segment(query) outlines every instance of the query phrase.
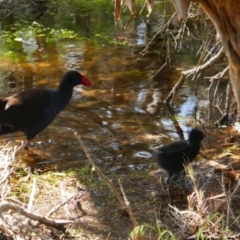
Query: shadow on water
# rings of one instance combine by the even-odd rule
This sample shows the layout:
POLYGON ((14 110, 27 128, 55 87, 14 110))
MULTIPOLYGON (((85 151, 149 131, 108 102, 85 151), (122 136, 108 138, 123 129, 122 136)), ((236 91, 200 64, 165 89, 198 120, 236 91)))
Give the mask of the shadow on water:
MULTIPOLYGON (((0 63, 1 95, 4 96, 21 90, 42 87, 55 88, 62 74, 69 69, 74 69, 82 72, 92 81, 93 87, 89 89, 76 88, 71 102, 65 110, 61 112, 51 125, 32 141, 32 148, 42 150, 44 154, 30 157, 23 149, 18 155, 22 162, 26 162, 40 167, 45 164, 51 168, 65 169, 85 164, 86 158, 74 134, 76 132, 83 137, 86 145, 91 152, 97 164, 108 167, 110 171, 137 171, 155 164, 154 153, 154 148, 162 144, 179 138, 166 106, 163 101, 179 76, 174 67, 170 68, 166 67, 152 79, 152 77, 165 61, 165 54, 156 51, 152 51, 144 55, 139 54, 145 47, 147 39, 155 33, 159 10, 157 7, 149 19, 139 17, 133 20, 124 31, 124 25, 127 19, 124 15, 116 28, 113 17, 113 8, 104 6, 98 10, 99 6, 91 7, 91 12, 87 7, 78 12, 70 6, 72 14, 65 16, 66 3, 53 15, 46 15, 38 21, 46 28, 51 27, 57 30, 50 40, 44 33, 38 37, 31 27, 23 27, 18 29, 18 39, 14 43, 17 50, 13 51, 13 47, 4 42, 0 41, 2 58, 0 63), (75 38, 59 37, 58 29, 68 29, 76 31, 81 37, 75 38)), ((203 104, 207 96, 204 84, 199 87, 199 97, 194 97, 194 82, 188 81, 179 92, 175 102, 176 106, 174 109, 186 137, 187 133, 194 124, 194 117, 197 106, 202 103, 196 112, 200 116, 205 116, 207 104, 203 104)), ((24 137, 22 133, 17 133, 1 137, 2 141, 23 141, 24 137)), ((8 30, 20 24, 19 22, 14 22, 10 25, 1 20, 3 29, 8 30)), ((176 57, 172 64, 177 66, 181 54, 176 53, 176 57)), ((158 48, 157 44, 151 48, 158 48)))

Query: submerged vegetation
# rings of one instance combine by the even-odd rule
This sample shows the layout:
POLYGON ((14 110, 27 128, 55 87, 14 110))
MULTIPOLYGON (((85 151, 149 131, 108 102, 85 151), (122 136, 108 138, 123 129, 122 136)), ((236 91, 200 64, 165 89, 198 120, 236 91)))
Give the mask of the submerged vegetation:
POLYGON ((24 52, 28 54, 35 52, 38 48, 38 41, 42 41, 48 44, 55 44, 60 40, 77 38, 77 34, 73 31, 64 29, 59 29, 61 30, 56 29, 46 28, 42 25, 34 21, 30 26, 23 23, 22 25, 15 26, 14 32, 7 31, 3 31, 0 40, 0 46, 3 46, 0 51, 3 56, 8 56, 14 58, 12 59, 17 59, 17 55, 21 53, 22 47, 24 52))

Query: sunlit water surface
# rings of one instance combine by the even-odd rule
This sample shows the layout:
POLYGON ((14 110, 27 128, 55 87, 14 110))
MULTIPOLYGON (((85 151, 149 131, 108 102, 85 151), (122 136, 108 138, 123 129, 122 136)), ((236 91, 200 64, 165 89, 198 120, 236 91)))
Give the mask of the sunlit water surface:
MULTIPOLYGON (((165 61, 165 55, 153 51, 144 55, 140 54, 146 45, 149 38, 155 34, 158 16, 162 7, 158 6, 149 19, 139 17, 135 19, 124 29, 124 25, 129 21, 125 15, 117 25, 114 22, 112 8, 105 11, 106 18, 101 17, 97 14, 87 12, 77 20, 75 15, 66 20, 65 24, 81 34, 82 38, 74 39, 62 39, 53 44, 47 44, 45 38, 37 38, 33 35, 25 41, 19 43, 19 57, 17 61, 5 55, 3 50, 0 65, 0 88, 2 97, 26 89, 47 87, 55 89, 63 73, 71 69, 79 70, 90 79, 93 85, 91 89, 76 87, 71 103, 64 109, 49 127, 32 140, 32 148, 44 153, 30 157, 23 149, 18 156, 19 160, 23 163, 31 164, 41 167, 51 167, 61 169, 68 169, 86 164, 87 160, 74 133, 77 132, 82 138, 96 163, 110 171, 137 171, 149 168, 155 163, 154 149, 162 144, 168 143, 179 138, 174 122, 170 115, 169 111, 163 101, 180 76, 179 71, 183 66, 189 67, 195 64, 197 60, 189 58, 190 52, 185 51, 185 55, 181 53, 176 53, 172 57, 172 67, 166 67, 156 75, 155 74, 165 61), (128 41, 128 45, 111 44, 97 35, 99 29, 114 40, 128 41)), ((208 83, 202 80, 198 86, 198 96, 194 94, 195 81, 188 80, 183 86, 175 98, 174 109, 178 122, 181 127, 186 139, 190 129, 196 124, 195 116, 199 119, 205 118, 208 111, 207 89, 208 83)), ((44 17, 39 21, 54 28, 62 28, 61 11, 48 21, 49 16, 44 17)), ((25 138, 22 133, 8 134, 1 137, 2 142, 11 142, 19 145, 25 138)), ((214 116, 216 120, 219 116, 217 111, 214 116)), ((6 24, 6 28, 12 26, 6 24)))

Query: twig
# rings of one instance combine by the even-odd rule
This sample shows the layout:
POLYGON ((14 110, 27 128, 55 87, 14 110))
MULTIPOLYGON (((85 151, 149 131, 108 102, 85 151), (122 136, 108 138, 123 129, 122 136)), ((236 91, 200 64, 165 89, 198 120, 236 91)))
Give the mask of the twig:
POLYGON ((186 76, 182 74, 182 75, 178 81, 174 86, 169 94, 164 101, 165 102, 168 104, 172 105, 174 100, 175 95, 179 89, 180 89, 183 84, 185 80, 186 76))
POLYGON ((227 73, 229 69, 229 66, 227 66, 223 71, 219 72, 215 75, 209 78, 211 79, 209 81, 219 80, 220 79, 224 77, 227 73))
POLYGON ((70 220, 56 220, 45 217, 31 213, 21 207, 18 206, 14 204, 9 203, 4 201, 0 205, 0 214, 3 218, 2 213, 5 211, 12 210, 24 216, 36 221, 40 222, 40 223, 48 225, 55 228, 59 228, 62 227, 67 224, 72 223, 74 222, 70 220))
POLYGON ((167 62, 165 62, 155 73, 150 77, 153 78, 167 65, 167 62))
MULTIPOLYGON (((125 192, 121 182, 119 178, 118 181, 118 182, 122 193, 124 198, 125 203, 127 207, 126 209, 129 214, 129 215, 131 219, 134 224, 138 224, 137 223, 133 215, 133 213, 130 206, 130 202, 128 200, 125 192)), ((134 225, 135 227, 138 225, 134 225)))
POLYGON ((231 197, 232 199, 239 188, 240 186, 240 180, 238 179, 236 180, 238 181, 237 185, 234 189, 231 194, 231 197))
MULTIPOLYGON (((33 205, 35 195, 36 191, 36 182, 37 182, 36 178, 33 178, 32 190, 29 200, 27 210, 29 212, 31 212, 33 205)), ((38 235, 41 239, 45 239, 41 236, 41 233, 40 235, 38 234, 40 233, 31 227, 32 223, 31 225, 31 221, 32 220, 28 219, 26 221, 26 226, 28 230, 29 231, 33 232, 38 235)))
POLYGON ((11 191, 11 188, 8 181, 5 181, 5 182, 1 184, 1 200, 3 200, 7 197, 5 196, 8 196, 11 191))
POLYGON ((55 212, 62 206, 69 202, 75 195, 75 194, 69 197, 70 198, 65 199, 59 204, 52 208, 45 216, 45 217, 49 217, 50 216, 55 212))
MULTIPOLYGON (((66 196, 64 188, 63 183, 61 180, 59 184, 60 184, 60 189, 61 197, 63 201, 66 201, 67 196, 66 196)), ((69 210, 67 206, 65 204, 64 208, 64 212, 65 211, 67 216, 69 217, 67 218, 71 218, 71 215, 69 210)))
POLYGON ((76 133, 75 134, 75 135, 80 144, 88 159, 91 164, 97 173, 107 184, 112 191, 115 196, 123 207, 127 209, 126 210, 131 218, 132 222, 134 226, 135 227, 139 225, 135 218, 133 217, 132 212, 129 207, 122 198, 118 192, 115 187, 110 181, 103 173, 94 162, 90 155, 89 151, 88 150, 84 144, 80 136, 76 133))
MULTIPOLYGON (((211 77, 209 81, 210 81, 210 85, 207 90, 209 91, 208 97, 210 102, 214 103, 211 105, 215 106, 214 105, 218 108, 219 108, 220 112, 223 114, 219 106, 219 101, 217 104, 216 100, 217 92, 220 80, 221 79, 226 75, 229 69, 229 66, 227 66, 224 70, 211 77), (210 92, 211 86, 212 88, 213 83, 216 79, 217 81, 217 86, 215 88, 213 96, 213 100, 211 102, 210 97, 211 93, 210 92)), ((228 102, 226 99, 226 103, 228 102)), ((225 110, 226 112, 226 109, 225 110)))
POLYGON ((36 186, 37 180, 35 177, 33 180, 32 190, 28 204, 27 210, 29 213, 32 209, 35 195, 36 191, 36 186))
POLYGON ((214 64, 218 63, 225 55, 223 47, 222 47, 216 55, 215 55, 211 58, 205 63, 194 68, 184 71, 182 71, 181 76, 179 80, 175 85, 169 94, 164 101, 169 104, 169 103, 172 104, 176 93, 180 88, 184 82, 186 80, 184 79, 190 76, 190 75, 194 75, 194 76, 199 73, 210 67, 214 64))
POLYGON ((5 201, 11 201, 20 205, 22 205, 22 207, 27 207, 27 204, 20 201, 12 197, 7 197, 6 196, 5 201))
POLYGON ((159 28, 158 29, 157 33, 153 36, 146 46, 140 53, 142 55, 143 55, 147 52, 147 48, 148 49, 150 45, 153 41, 159 34, 161 32, 165 29, 166 31, 166 27, 168 30, 170 23, 175 16, 176 14, 176 12, 173 13, 175 14, 173 14, 165 25, 159 28))
POLYGON ((201 65, 197 66, 194 68, 184 71, 182 71, 182 75, 186 75, 184 76, 188 77, 193 74, 195 73, 196 74, 203 71, 204 70, 205 70, 210 67, 214 64, 215 64, 222 60, 222 59, 225 55, 224 49, 222 46, 221 48, 218 52, 217 54, 216 54, 212 57, 205 63, 201 65))

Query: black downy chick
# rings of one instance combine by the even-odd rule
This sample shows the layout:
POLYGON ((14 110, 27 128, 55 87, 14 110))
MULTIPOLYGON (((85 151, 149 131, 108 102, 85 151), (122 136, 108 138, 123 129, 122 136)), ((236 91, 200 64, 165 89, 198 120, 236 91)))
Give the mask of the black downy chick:
POLYGON ((169 184, 171 179, 174 175, 179 173, 184 170, 184 165, 191 163, 198 154, 200 150, 201 145, 201 141, 205 138, 203 132, 197 129, 192 129, 189 134, 189 136, 188 141, 177 141, 168 145, 158 148, 157 153, 157 161, 160 166, 161 167, 169 173, 168 179, 167 179, 166 183, 169 184))

